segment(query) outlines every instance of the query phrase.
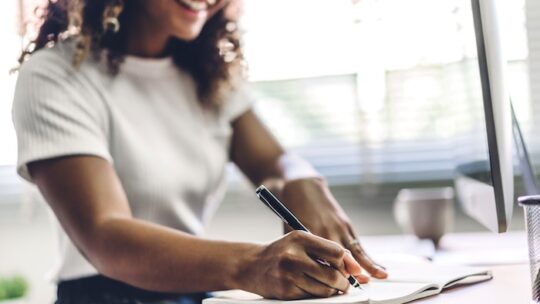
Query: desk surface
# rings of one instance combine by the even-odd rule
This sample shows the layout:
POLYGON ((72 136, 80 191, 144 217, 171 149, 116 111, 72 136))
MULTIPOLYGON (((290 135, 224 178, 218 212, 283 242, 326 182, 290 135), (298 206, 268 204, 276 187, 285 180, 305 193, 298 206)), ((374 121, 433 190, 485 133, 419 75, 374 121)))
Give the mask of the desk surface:
MULTIPOLYGON (((526 239, 524 232, 514 232, 500 235, 489 233, 451 234, 445 237, 442 241, 443 251, 453 253, 466 253, 468 259, 475 262, 481 259, 477 256, 483 256, 491 252, 493 257, 499 252, 505 252, 500 261, 497 265, 482 265, 492 270, 494 276, 492 280, 481 283, 449 289, 439 295, 414 301, 411 303, 434 304, 472 303, 513 304, 530 303, 531 294, 529 264, 523 257, 527 251, 526 239), (517 257, 508 260, 509 255, 517 257)), ((376 257, 378 252, 386 252, 391 248, 397 248, 396 244, 400 244, 399 248, 404 248, 407 254, 414 253, 415 245, 419 243, 414 236, 383 236, 379 237, 367 237, 362 239, 368 252, 373 252, 372 256, 376 257)), ((425 246, 420 246, 421 253, 426 253, 425 246)))

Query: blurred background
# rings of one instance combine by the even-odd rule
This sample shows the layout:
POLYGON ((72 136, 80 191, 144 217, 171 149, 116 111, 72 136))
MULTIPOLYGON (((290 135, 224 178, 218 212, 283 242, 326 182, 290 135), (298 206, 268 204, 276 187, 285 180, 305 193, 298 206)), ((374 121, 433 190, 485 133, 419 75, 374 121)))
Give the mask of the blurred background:
MULTIPOLYGON (((360 0, 353 3, 349 0, 245 0, 245 13, 242 24, 250 80, 257 98, 255 108, 278 139, 289 149, 309 160, 328 180, 337 199, 341 202, 361 235, 401 234, 393 218, 392 204, 398 191, 403 188, 452 186, 457 147, 462 139, 460 115, 469 101, 481 97, 470 0, 360 0)), ((17 177, 14 167, 16 160, 16 140, 11 121, 11 103, 17 74, 8 72, 17 65, 16 60, 27 39, 22 34, 32 35, 31 27, 24 26, 32 17, 36 0, 1 0, 0 5, 0 150, 0 275, 23 274, 30 283, 28 303, 50 303, 54 296, 54 285, 47 281, 46 273, 54 261, 56 243, 50 213, 34 188, 17 177)), ((537 0, 502 1, 504 46, 509 64, 509 88, 535 165, 540 164, 540 126, 533 124, 533 117, 540 115, 540 102, 531 97, 540 87, 540 4, 537 0)), ((234 240, 267 241, 279 236, 282 226, 255 198, 252 188, 231 165, 228 195, 208 230, 209 237, 234 240), (250 219, 242 224, 234 220, 239 209, 250 219), (264 228, 258 230, 250 223, 257 223, 264 228)), ((482 227, 461 213, 458 207, 455 217, 454 231, 484 231, 482 227)), ((521 231, 524 227, 521 208, 516 208, 511 229, 521 231)), ((468 141, 486 140, 469 133, 468 141)), ((516 193, 522 193, 518 173, 516 193)))

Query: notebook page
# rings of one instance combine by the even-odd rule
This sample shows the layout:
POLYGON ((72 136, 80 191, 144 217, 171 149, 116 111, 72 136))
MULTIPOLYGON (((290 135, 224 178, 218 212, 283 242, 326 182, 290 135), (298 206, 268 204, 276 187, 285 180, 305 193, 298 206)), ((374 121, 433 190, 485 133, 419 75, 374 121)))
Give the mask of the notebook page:
POLYGON ((351 291, 346 294, 327 298, 303 299, 302 300, 286 301, 273 300, 265 299, 258 295, 239 290, 219 292, 215 293, 216 297, 204 300, 203 304, 233 304, 237 303, 244 304, 273 304, 277 303, 306 304, 369 304, 369 299, 366 291, 355 289, 351 289, 351 291))
POLYGON ((371 283, 362 285, 363 290, 355 289, 351 289, 347 294, 326 298, 307 299, 291 301, 281 301, 264 299, 257 295, 242 291, 228 291, 216 294, 215 298, 204 300, 204 304, 231 304, 235 303, 248 304, 272 304, 279 303, 302 304, 347 304, 390 303, 402 303, 433 294, 440 293, 435 284, 415 283, 385 282, 373 282, 371 283))
POLYGON ((438 285, 442 288, 449 283, 469 276, 480 275, 484 277, 482 280, 490 279, 491 275, 489 271, 483 268, 459 266, 440 265, 428 263, 408 264, 387 263, 385 266, 388 270, 389 276, 386 281, 393 282, 413 282, 434 283, 438 285))
POLYGON ((417 299, 440 293, 440 290, 436 284, 417 283, 405 282, 379 282, 375 281, 368 284, 365 288, 368 293, 370 300, 369 304, 374 303, 395 304, 405 303, 417 299))
MULTIPOLYGON (((480 281, 491 278, 489 271, 479 268, 455 266, 437 265, 429 263, 406 264, 402 263, 387 263, 383 264, 387 267, 390 277, 386 280, 380 280, 372 279, 370 283, 362 285, 365 290, 350 289, 349 293, 328 298, 307 299, 294 301, 281 301, 264 299, 260 296, 242 291, 228 291, 221 294, 218 293, 216 298, 204 300, 204 304, 231 304, 238 303, 242 304, 281 303, 306 304, 340 304, 369 303, 382 303, 386 304, 403 303, 416 299, 440 293, 441 289, 449 283, 453 284, 460 284, 462 278, 468 277, 477 274, 484 274, 483 279, 477 280, 480 281)), ((469 277, 472 279, 477 279, 477 277, 469 277)))

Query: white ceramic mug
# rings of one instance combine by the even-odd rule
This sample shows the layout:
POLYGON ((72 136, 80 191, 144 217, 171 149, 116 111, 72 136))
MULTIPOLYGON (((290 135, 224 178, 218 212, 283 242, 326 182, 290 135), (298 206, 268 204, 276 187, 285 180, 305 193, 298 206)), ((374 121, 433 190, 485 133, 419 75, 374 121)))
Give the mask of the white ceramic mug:
POLYGON ((421 239, 430 239, 437 246, 443 235, 452 228, 454 217, 454 192, 452 187, 446 187, 442 188, 433 188, 401 189, 394 202, 394 217, 401 228, 407 233, 412 233, 421 239))

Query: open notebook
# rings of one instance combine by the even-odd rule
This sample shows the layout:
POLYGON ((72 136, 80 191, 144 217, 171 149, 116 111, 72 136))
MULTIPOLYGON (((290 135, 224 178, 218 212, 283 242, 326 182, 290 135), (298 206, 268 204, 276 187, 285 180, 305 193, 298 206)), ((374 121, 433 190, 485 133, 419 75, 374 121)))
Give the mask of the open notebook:
POLYGON ((245 304, 280 303, 309 304, 313 303, 340 304, 352 303, 367 304, 375 303, 394 304, 406 303, 418 299, 438 294, 447 288, 486 281, 492 278, 491 272, 485 269, 456 266, 443 266, 424 263, 420 264, 385 264, 391 276, 386 280, 373 280, 368 284, 361 285, 364 290, 350 288, 349 293, 328 298, 321 298, 290 301, 281 301, 264 299, 257 295, 242 291, 229 291, 217 293, 215 298, 204 300, 203 304, 226 304, 241 303, 245 304))

